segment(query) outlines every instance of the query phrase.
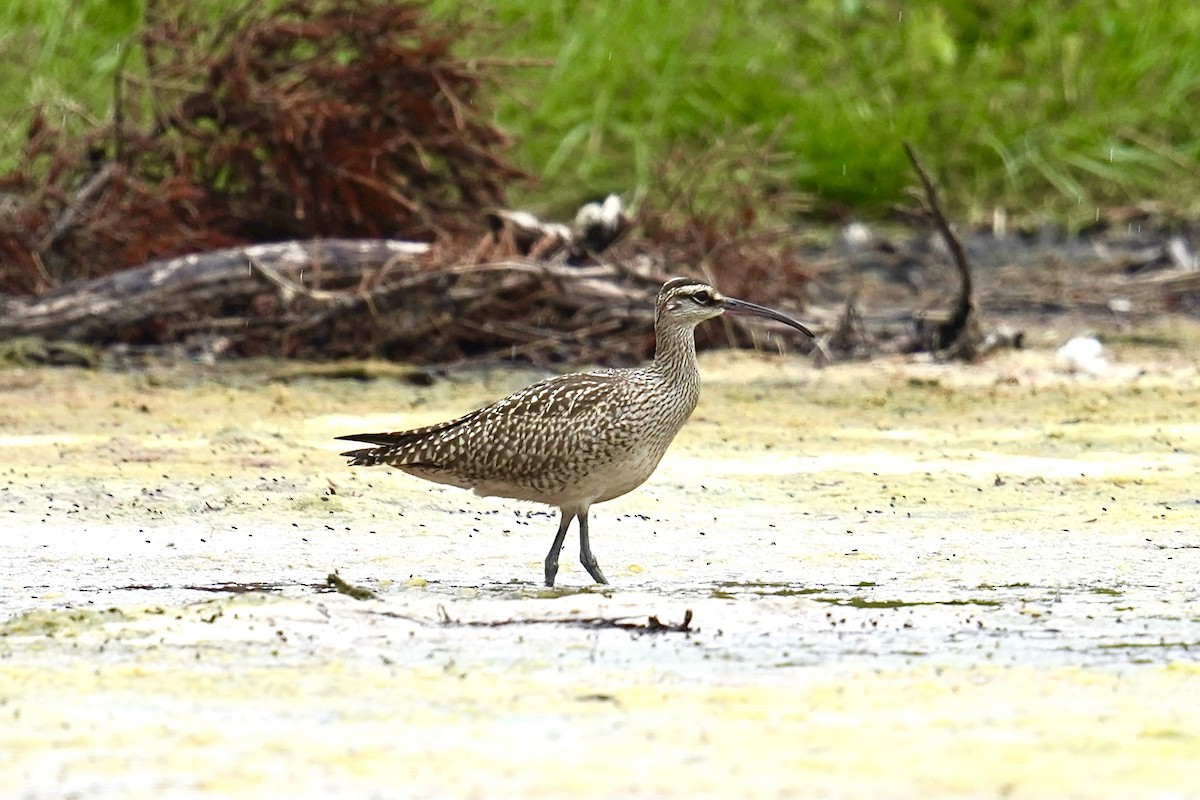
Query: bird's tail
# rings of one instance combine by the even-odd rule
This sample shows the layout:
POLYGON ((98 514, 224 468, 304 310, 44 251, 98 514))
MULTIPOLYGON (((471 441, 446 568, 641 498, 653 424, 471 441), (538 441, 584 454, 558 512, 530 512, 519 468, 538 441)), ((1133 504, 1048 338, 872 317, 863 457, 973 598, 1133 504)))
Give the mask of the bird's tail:
POLYGON ((339 455, 350 459, 349 466, 375 466, 381 464, 393 463, 403 456, 420 437, 412 432, 394 432, 390 433, 375 433, 359 434, 336 437, 340 440, 345 440, 368 443, 376 446, 343 452, 339 455))
POLYGON ((372 444, 377 446, 344 452, 339 454, 350 459, 349 466, 373 466, 381 464, 398 465, 417 465, 418 460, 423 463, 429 459, 420 457, 426 448, 422 446, 433 437, 441 436, 476 417, 480 412, 476 411, 453 420, 413 430, 378 433, 367 433, 342 436, 336 439, 372 444))
POLYGON ((353 450, 344 452, 339 454, 349 459, 348 466, 374 466, 388 462, 388 455, 394 455, 394 448, 382 447, 375 447, 353 450))

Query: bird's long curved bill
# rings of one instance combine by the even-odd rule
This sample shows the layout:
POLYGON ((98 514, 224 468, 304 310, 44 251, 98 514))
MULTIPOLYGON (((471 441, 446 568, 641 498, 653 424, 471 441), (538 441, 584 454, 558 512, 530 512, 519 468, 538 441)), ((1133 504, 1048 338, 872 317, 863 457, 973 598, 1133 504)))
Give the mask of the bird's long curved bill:
POLYGON ((773 320, 787 325, 801 332, 809 337, 815 336, 806 326, 792 318, 772 309, 749 302, 726 297, 724 304, 725 313, 744 316, 756 316, 773 320))

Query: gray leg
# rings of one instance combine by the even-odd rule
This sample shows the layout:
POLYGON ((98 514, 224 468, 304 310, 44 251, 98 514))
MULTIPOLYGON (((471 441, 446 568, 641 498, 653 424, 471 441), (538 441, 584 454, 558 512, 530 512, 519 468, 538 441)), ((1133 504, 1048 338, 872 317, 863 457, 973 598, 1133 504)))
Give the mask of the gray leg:
POLYGON ((579 522, 580 548, 580 561, 594 580, 600 584, 608 584, 608 581, 602 572, 596 558, 591 551, 588 530, 588 519, 589 511, 586 510, 577 515, 579 522))
POLYGON ((571 521, 576 516, 569 513, 565 509, 561 509, 561 519, 559 528, 553 544, 545 560, 545 585, 553 588, 559 564, 559 555, 564 543, 565 537, 571 521))

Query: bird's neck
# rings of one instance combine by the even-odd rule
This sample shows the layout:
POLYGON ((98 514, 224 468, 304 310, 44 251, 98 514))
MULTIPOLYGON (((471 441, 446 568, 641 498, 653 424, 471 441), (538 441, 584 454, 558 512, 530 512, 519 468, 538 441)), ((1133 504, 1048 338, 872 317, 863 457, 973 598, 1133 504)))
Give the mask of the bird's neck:
POLYGON ((656 349, 654 367, 670 381, 693 384, 698 384, 698 370, 696 356, 694 330, 693 326, 656 325, 656 349))

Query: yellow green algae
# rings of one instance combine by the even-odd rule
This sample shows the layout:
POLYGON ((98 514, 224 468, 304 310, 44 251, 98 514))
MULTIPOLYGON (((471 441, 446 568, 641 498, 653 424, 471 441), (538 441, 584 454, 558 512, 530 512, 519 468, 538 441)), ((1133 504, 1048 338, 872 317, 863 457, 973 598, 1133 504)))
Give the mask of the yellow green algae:
POLYGON ((160 367, 136 374, 23 368, 0 372, 0 526, 0 780, 13 797, 214 795, 696 797, 1200 797, 1200 584, 1200 387, 1194 331, 1172 331, 1179 350, 1118 343, 1106 376, 1059 375, 1049 350, 1008 353, 971 368, 895 359, 818 371, 801 360, 725 354, 704 357, 702 405, 647 486, 592 511, 593 547, 613 585, 589 587, 569 539, 556 589, 537 585, 555 513, 433 485, 387 470, 349 470, 337 456, 336 434, 416 426, 460 413, 538 378, 532 371, 498 370, 416 386, 404 376, 339 381, 286 366, 160 367), (377 595, 362 601, 331 591, 325 578, 332 573, 377 595), (693 611, 690 633, 648 633, 638 626, 652 616, 672 626, 693 611))

